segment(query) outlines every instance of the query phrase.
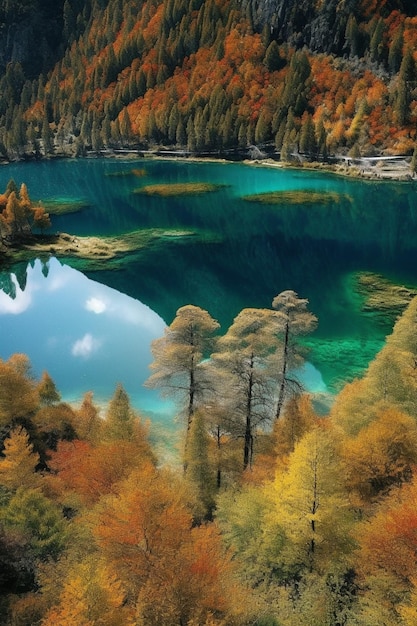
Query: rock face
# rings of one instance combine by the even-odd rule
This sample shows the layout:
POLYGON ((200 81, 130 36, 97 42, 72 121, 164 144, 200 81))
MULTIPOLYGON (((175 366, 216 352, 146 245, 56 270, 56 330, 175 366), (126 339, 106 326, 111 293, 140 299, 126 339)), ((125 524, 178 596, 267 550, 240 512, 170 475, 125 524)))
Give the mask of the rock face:
MULTIPOLYGON (((350 16, 354 15, 360 24, 362 20, 366 22, 373 16, 363 14, 362 2, 358 0, 242 0, 241 6, 251 15, 256 28, 261 29, 265 26, 269 26, 274 38, 281 42, 286 42, 298 48, 305 46, 314 51, 332 53, 339 55, 344 54, 346 25, 350 16)), ((413 0, 386 0, 379 2, 378 16, 385 17, 395 10, 400 11, 411 17, 417 15, 417 3, 413 0)))
POLYGON ((243 0, 242 6, 251 13, 255 27, 262 28, 266 25, 270 26, 273 37, 279 41, 286 42, 298 48, 306 46, 315 51, 340 54, 343 50, 345 39, 345 32, 348 19, 355 10, 359 0, 243 0))
POLYGON ((16 0, 10 0, 6 2, 0 2, 0 73, 4 72, 5 67, 11 62, 19 62, 23 67, 26 77, 34 77, 48 70, 54 61, 58 50, 62 43, 63 17, 63 0, 34 0, 23 2, 16 0))

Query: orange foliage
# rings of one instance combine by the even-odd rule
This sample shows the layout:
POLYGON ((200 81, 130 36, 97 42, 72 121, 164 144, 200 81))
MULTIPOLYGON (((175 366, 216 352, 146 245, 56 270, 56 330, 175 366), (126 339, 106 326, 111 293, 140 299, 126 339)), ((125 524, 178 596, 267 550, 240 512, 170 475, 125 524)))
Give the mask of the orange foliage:
POLYGON ((417 487, 415 483, 408 486, 404 486, 380 507, 376 515, 363 526, 359 536, 361 546, 360 559, 359 563, 361 571, 365 574, 387 572, 396 577, 399 581, 406 582, 417 575, 417 565, 415 556, 417 552, 417 487))
POLYGON ((60 489, 63 493, 74 492, 79 496, 84 504, 90 505, 99 500, 101 496, 113 492, 117 483, 126 477, 133 468, 139 465, 145 465, 149 462, 147 456, 143 457, 137 442, 119 441, 101 444, 96 447, 84 441, 77 440, 72 442, 60 441, 56 452, 52 452, 49 466, 56 474, 55 486, 60 489))

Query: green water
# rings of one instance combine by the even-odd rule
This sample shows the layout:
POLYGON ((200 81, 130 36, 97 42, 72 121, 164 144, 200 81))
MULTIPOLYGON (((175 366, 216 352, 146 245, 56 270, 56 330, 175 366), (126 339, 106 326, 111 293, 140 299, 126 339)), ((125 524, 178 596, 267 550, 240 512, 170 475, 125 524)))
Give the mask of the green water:
MULTIPOLYGON (((308 340, 309 360, 322 377, 320 385, 332 390, 364 370, 392 328, 398 309, 381 313, 361 310, 365 296, 357 291, 357 274, 366 271, 384 276, 395 284, 417 285, 417 189, 413 183, 394 183, 357 181, 320 173, 228 163, 205 163, 140 159, 136 161, 93 159, 7 165, 0 169, 0 190, 12 176, 17 183, 26 182, 31 198, 76 203, 77 211, 52 217, 54 230, 83 235, 121 235, 140 229, 159 228, 192 232, 192 237, 163 238, 148 248, 99 265, 70 259, 64 260, 64 267, 72 266, 94 285, 106 286, 111 294, 121 294, 148 308, 161 322, 154 334, 173 319, 178 308, 189 303, 204 307, 220 322, 224 331, 238 312, 245 307, 269 307, 274 296, 284 289, 292 289, 310 301, 310 309, 319 319, 319 328, 308 340), (187 193, 164 196, 134 193, 143 186, 197 183, 210 183, 210 193, 187 193), (253 195, 286 191, 292 195, 287 202, 267 203, 254 200, 253 195), (305 191, 314 192, 317 203, 306 202, 305 191)), ((35 324, 30 306, 22 313, 11 313, 14 287, 8 271, 0 274, 7 304, 0 305, 0 356, 5 357, 13 351, 24 347, 18 338, 25 335, 28 354, 39 368, 40 346, 28 337, 27 329, 35 324)), ((134 369, 131 357, 118 355, 114 361, 114 368, 122 381, 125 369, 134 369)), ((42 313, 53 320, 61 315, 61 296, 42 313)), ((73 391, 97 384, 92 372, 89 378, 73 384, 73 391)), ((24 266, 17 273, 20 284, 17 296, 24 298, 24 266)), ((65 362, 60 368, 60 380, 65 381, 76 375, 65 368, 65 362)), ((141 401, 143 376, 131 383, 141 401)), ((120 322, 105 331, 118 336, 120 322)), ((77 286, 72 286, 65 296, 76 297, 77 286)), ((64 332, 70 333, 72 321, 68 320, 64 332)), ((43 367, 54 375, 47 361, 43 367)))

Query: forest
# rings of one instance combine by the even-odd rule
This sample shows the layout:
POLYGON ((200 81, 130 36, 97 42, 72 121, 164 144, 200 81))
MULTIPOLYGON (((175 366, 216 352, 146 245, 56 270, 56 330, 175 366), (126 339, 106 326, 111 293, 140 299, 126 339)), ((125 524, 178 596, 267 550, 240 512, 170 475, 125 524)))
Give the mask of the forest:
POLYGON ((70 0, 43 3, 37 0, 9 0, 0 11, 0 153, 5 160, 106 153, 125 148, 144 150, 171 148, 193 154, 245 153, 253 145, 287 162, 301 154, 306 158, 324 160, 337 153, 354 157, 384 154, 413 155, 416 143, 417 101, 417 11, 413 2, 389 0, 350 0, 342 3, 278 2, 275 8, 266 2, 217 0, 70 0))
POLYGON ((0 613, 4 626, 302 626, 414 626, 417 619, 416 510, 417 416, 416 336, 417 297, 413 299, 362 378, 355 379, 340 389, 328 414, 319 414, 312 395, 305 393, 294 376, 294 367, 306 357, 302 339, 314 330, 318 322, 307 301, 290 290, 276 295, 268 309, 243 309, 224 333, 209 312, 191 304, 180 308, 162 337, 153 341, 151 372, 146 384, 174 397, 178 410, 178 447, 171 442, 169 453, 158 457, 152 424, 134 410, 123 386, 117 385, 107 407, 97 407, 90 391, 77 406, 65 403, 47 371, 36 379, 27 356, 19 353, 0 361, 0 418, 2 449, 0 462, 0 613))

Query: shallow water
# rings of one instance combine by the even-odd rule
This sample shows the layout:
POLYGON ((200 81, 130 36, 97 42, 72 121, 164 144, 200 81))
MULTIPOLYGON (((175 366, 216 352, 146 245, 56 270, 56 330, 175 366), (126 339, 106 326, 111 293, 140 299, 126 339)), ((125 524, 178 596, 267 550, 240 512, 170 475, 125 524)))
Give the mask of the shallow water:
POLYGON ((417 285, 417 214, 416 191, 414 184, 358 181, 325 174, 231 163, 204 163, 156 160, 114 160, 94 159, 11 164, 0 168, 0 190, 12 176, 18 184, 26 181, 31 199, 77 201, 80 211, 52 217, 53 230, 82 235, 118 235, 149 228, 192 231, 193 237, 164 238, 148 248, 97 267, 78 260, 50 260, 48 277, 44 277, 39 260, 33 267, 13 267, 17 279, 4 272, 0 274, 0 357, 7 358, 12 352, 23 351, 29 355, 36 373, 47 369, 66 398, 78 398, 90 388, 100 397, 109 398, 117 381, 124 383, 136 406, 163 413, 167 406, 142 386, 148 372, 150 340, 163 333, 164 322, 170 324, 178 307, 191 303, 207 309, 221 323, 223 332, 243 307, 269 307, 274 296, 284 289, 293 289, 310 300, 310 309, 319 318, 319 328, 308 340, 310 364, 304 376, 311 388, 333 390, 365 369, 392 328, 396 313, 381 316, 360 310, 364 299, 356 289, 358 272, 375 272, 399 284, 417 285), (218 185, 217 189, 200 195, 152 196, 133 192, 147 184, 205 182, 218 185), (316 204, 297 202, 273 205, 246 201, 245 196, 273 191, 306 191, 319 193, 324 199, 316 204))

